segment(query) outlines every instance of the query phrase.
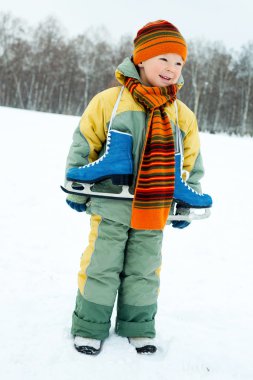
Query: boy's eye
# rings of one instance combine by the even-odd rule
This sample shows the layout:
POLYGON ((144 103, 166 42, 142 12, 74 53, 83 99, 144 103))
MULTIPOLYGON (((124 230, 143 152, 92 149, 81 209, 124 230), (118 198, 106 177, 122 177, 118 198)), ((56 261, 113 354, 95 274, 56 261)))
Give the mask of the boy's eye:
MULTIPOLYGON (((162 57, 158 58, 163 61, 168 62, 167 58, 162 57)), ((182 62, 175 62, 175 65, 178 66, 182 66, 182 62)))

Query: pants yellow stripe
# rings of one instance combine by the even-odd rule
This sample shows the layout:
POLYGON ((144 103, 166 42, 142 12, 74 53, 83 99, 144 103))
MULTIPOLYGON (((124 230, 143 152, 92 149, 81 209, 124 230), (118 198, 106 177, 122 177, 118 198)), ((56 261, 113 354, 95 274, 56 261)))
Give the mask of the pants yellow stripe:
POLYGON ((82 255, 80 263, 80 270, 78 274, 78 286, 80 291, 83 296, 84 292, 84 288, 87 280, 87 276, 86 271, 88 266, 89 266, 92 256, 93 253, 95 249, 95 245, 98 235, 99 224, 101 223, 102 219, 102 217, 98 215, 93 215, 92 214, 90 224, 91 222, 91 230, 89 236, 89 244, 82 255))

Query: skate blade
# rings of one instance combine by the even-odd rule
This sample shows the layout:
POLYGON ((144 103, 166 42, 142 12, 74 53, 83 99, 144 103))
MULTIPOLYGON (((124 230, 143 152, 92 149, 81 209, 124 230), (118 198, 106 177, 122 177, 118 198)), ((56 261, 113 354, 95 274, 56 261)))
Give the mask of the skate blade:
POLYGON ((207 209, 190 209, 190 213, 187 215, 170 215, 168 219, 169 223, 171 221, 185 221, 190 222, 194 220, 200 220, 208 218, 211 214, 210 208, 205 208, 207 209))
POLYGON ((67 181, 65 186, 61 186, 61 189, 65 192, 70 194, 83 195, 88 195, 96 197, 109 198, 128 199, 132 200, 134 196, 133 194, 130 194, 129 190, 129 186, 123 185, 122 187, 122 191, 119 193, 108 193, 93 191, 93 186, 94 184, 81 183, 72 181, 67 181))

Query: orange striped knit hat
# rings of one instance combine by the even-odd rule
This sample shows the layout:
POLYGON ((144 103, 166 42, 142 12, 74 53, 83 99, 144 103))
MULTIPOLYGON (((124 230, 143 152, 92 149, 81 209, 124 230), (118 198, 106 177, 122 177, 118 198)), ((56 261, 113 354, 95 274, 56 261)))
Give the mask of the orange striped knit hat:
POLYGON ((141 62, 161 54, 171 53, 175 53, 181 56, 184 61, 186 61, 187 53, 187 46, 185 41, 183 37, 177 28, 172 24, 164 20, 157 20, 157 21, 148 23, 136 33, 138 34, 134 40, 133 62, 136 65, 141 62))

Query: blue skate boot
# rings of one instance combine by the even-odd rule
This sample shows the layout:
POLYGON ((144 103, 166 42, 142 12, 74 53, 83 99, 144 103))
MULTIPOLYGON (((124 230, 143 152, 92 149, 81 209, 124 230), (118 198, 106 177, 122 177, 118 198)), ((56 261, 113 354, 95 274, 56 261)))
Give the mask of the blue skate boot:
POLYGON ((190 208, 210 208, 212 205, 212 197, 207 194, 201 194, 192 189, 182 178, 181 175, 182 162, 181 159, 181 153, 175 153, 175 186, 174 193, 173 197, 175 201, 179 205, 190 208))
POLYGON ((110 178, 115 185, 131 185, 133 174, 133 166, 132 151, 133 139, 130 134, 114 130, 109 130, 107 140, 105 153, 98 160, 78 168, 72 168, 68 170, 66 176, 68 181, 74 181, 80 183, 85 183, 89 184, 98 182, 105 179, 110 178))

